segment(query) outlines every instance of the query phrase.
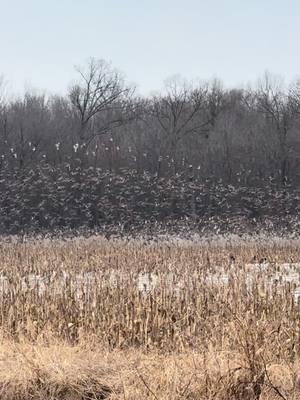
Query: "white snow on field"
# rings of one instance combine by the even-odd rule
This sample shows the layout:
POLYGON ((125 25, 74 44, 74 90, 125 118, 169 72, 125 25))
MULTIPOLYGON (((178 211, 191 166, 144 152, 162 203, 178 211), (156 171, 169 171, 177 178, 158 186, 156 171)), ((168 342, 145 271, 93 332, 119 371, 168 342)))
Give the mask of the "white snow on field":
MULTIPOLYGON (((167 290, 178 292, 190 289, 198 285, 229 286, 235 282, 238 278, 236 270, 229 271, 220 266, 215 266, 211 272, 200 279, 196 273, 181 278, 171 272, 161 274, 150 272, 141 272, 130 276, 114 271, 108 271, 106 275, 99 275, 95 272, 80 273, 75 275, 64 272, 57 274, 53 272, 45 276, 30 274, 24 276, 16 280, 10 284, 8 277, 4 274, 0 275, 0 294, 5 295, 10 293, 16 286, 20 286, 24 292, 30 291, 40 296, 49 291, 53 294, 62 294, 68 287, 79 297, 92 290, 96 287, 102 289, 108 286, 120 286, 125 287, 130 283, 134 282, 138 291, 146 294, 154 290, 158 290, 162 287, 167 290)), ((292 293, 296 301, 300 298, 300 263, 291 263, 273 264, 265 262, 266 263, 252 263, 246 264, 243 273, 247 289, 251 292, 251 288, 256 279, 259 278, 261 284, 268 288, 275 284, 282 287, 287 284, 293 285, 292 293)))

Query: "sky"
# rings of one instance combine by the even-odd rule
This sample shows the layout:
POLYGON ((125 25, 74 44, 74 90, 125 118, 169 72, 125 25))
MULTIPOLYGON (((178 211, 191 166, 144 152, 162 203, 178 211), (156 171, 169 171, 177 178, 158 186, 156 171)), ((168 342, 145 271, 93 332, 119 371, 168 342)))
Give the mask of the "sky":
POLYGON ((17 93, 34 88, 53 93, 65 94, 70 84, 76 77, 74 66, 85 64, 90 57, 105 60, 124 73, 127 81, 137 85, 139 94, 147 95, 161 89, 165 80, 174 75, 180 75, 189 80, 206 80, 218 78, 228 87, 240 87, 261 77, 266 70, 281 75, 288 81, 300 77, 300 0, 89 0, 0 0, 0 74, 4 76, 10 90, 17 93))

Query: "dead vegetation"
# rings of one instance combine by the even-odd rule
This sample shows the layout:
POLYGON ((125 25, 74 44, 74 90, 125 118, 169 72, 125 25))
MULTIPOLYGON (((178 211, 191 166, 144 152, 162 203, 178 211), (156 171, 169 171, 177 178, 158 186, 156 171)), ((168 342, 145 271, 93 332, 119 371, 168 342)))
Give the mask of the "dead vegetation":
POLYGON ((214 399, 261 399, 300 399, 300 324, 297 285, 299 278, 299 241, 286 241, 268 238, 237 240, 230 238, 214 241, 129 241, 92 238, 64 241, 2 242, 0 248, 1 271, 0 276, 0 325, 1 333, 0 356, 0 387, 1 399, 69 399, 186 399, 195 400, 214 399))

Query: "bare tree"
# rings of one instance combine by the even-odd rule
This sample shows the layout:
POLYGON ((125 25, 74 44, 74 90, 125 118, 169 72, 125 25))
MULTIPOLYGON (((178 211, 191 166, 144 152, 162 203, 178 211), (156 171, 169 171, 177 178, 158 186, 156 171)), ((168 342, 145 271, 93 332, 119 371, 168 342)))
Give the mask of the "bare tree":
POLYGON ((8 131, 8 122, 7 103, 5 93, 6 83, 3 76, 0 76, 0 136, 2 143, 2 148, 7 141, 8 131))
POLYGON ((169 80, 166 84, 166 95, 154 96, 152 100, 152 115, 156 118, 165 137, 165 143, 167 148, 171 153, 175 173, 177 169, 177 155, 178 147, 188 135, 203 135, 208 136, 209 130, 215 116, 210 111, 216 112, 216 109, 210 108, 210 101, 214 100, 208 96, 209 92, 208 85, 195 87, 190 83, 177 78, 169 80))
POLYGON ((277 149, 279 162, 280 178, 281 183, 285 184, 288 179, 288 136, 290 132, 294 127, 300 115, 300 101, 299 103, 300 94, 299 85, 292 87, 288 90, 285 90, 282 81, 271 76, 270 74, 266 73, 255 94, 256 105, 259 112, 262 112, 275 135, 277 142, 277 149))
POLYGON ((3 163, 6 156, 7 151, 8 147, 8 139, 9 131, 8 114, 7 103, 5 97, 5 81, 3 76, 0 76, 0 146, 1 150, 0 159, 0 165, 1 167, 3 163))
POLYGON ((129 111, 132 111, 130 102, 134 89, 126 85, 122 76, 118 71, 112 69, 111 65, 103 60, 97 60, 92 58, 89 62, 86 68, 76 68, 80 78, 78 82, 72 86, 69 92, 69 96, 75 115, 78 124, 77 135, 79 149, 83 154, 87 147, 97 136, 110 133, 116 128, 122 126, 128 118, 129 111))
POLYGON ((47 144, 49 131, 51 130, 50 123, 51 123, 49 105, 48 100, 44 94, 39 95, 39 94, 26 92, 24 97, 13 102, 10 107, 11 123, 11 131, 10 146, 11 155, 15 160, 21 169, 26 163, 46 157, 47 144))

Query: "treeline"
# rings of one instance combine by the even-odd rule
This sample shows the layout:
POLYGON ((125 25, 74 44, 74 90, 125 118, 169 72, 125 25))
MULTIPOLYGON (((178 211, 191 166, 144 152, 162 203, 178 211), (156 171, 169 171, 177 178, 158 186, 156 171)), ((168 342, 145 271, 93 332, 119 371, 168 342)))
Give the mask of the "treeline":
POLYGON ((22 98, 10 99, 0 91, 0 136, 0 169, 3 174, 15 171, 35 170, 41 163, 56 168, 67 165, 71 170, 78 168, 84 169, 91 168, 118 174, 125 170, 141 175, 145 173, 162 178, 172 178, 193 168, 193 176, 200 182, 205 180, 238 186, 262 186, 267 183, 279 187, 300 187, 300 82, 295 82, 287 87, 268 74, 252 89, 224 89, 219 81, 194 83, 176 79, 169 80, 160 94, 144 97, 137 96, 134 88, 127 84, 123 76, 108 63, 92 59, 85 67, 77 69, 77 82, 72 84, 66 96, 50 96, 27 92, 22 98))
POLYGON ((168 80, 162 93, 140 98, 119 72, 105 62, 91 59, 85 68, 77 68, 78 80, 72 84, 66 96, 48 96, 28 91, 22 98, 8 98, 2 89, 0 100, 0 234, 13 234, 39 232, 49 232, 84 229, 108 232, 115 231, 127 233, 153 230, 155 226, 166 227, 169 232, 175 227, 191 226, 198 232, 254 231, 262 229, 300 234, 300 80, 286 87, 268 73, 253 89, 224 89, 219 81, 197 84, 178 79, 168 80))

